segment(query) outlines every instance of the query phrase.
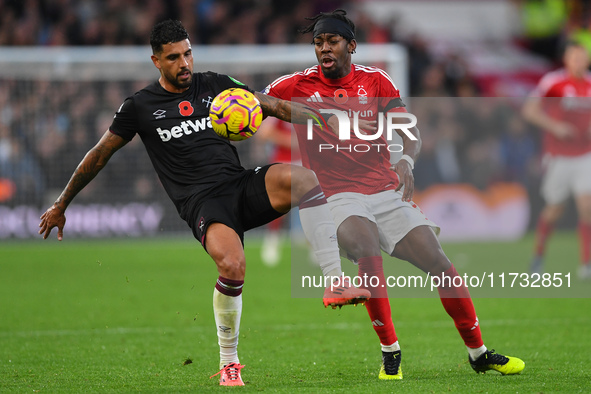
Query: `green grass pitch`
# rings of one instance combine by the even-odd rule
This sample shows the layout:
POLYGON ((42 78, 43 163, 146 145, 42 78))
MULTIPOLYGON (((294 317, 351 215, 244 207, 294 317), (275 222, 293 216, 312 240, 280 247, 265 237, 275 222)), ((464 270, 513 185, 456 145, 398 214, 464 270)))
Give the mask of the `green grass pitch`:
MULTIPOLYGON (((185 392, 226 391, 211 375, 217 372, 218 352, 211 302, 217 270, 196 241, 187 239, 166 239, 99 241, 64 240, 61 244, 54 240, 0 243, 0 392, 185 392)), ((291 272, 287 245, 281 265, 273 268, 264 267, 259 258, 259 240, 247 238, 247 275, 243 296, 244 306, 239 350, 246 387, 233 390, 281 392, 541 392, 588 392, 591 388, 590 358, 591 336, 591 299, 482 298, 474 299, 486 345, 502 353, 521 357, 526 363, 526 370, 519 376, 502 376, 493 372, 478 376, 470 369, 464 345, 437 298, 404 298, 391 300, 393 317, 402 348, 404 381, 378 381, 377 376, 380 364, 379 344, 364 308, 324 309, 320 300, 291 298, 291 272)), ((515 243, 452 244, 443 246, 452 260, 457 259, 460 272, 467 261, 480 261, 493 266, 502 258, 524 271, 533 244, 530 237, 515 243)), ((576 233, 561 233, 551 240, 549 260, 552 264, 577 267, 578 247, 576 233)))

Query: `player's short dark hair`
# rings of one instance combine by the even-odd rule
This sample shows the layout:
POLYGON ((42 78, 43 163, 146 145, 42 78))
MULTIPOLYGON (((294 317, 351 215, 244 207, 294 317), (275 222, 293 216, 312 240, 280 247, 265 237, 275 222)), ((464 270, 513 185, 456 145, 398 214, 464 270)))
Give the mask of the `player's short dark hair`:
MULTIPOLYGON (((312 23, 305 27, 298 30, 301 34, 306 34, 314 31, 316 24, 321 20, 328 18, 334 18, 342 21, 346 23, 350 27, 354 35, 356 32, 356 28, 354 23, 347 17, 346 18, 347 12, 342 9, 337 9, 331 12, 322 12, 313 17, 307 17, 304 19, 312 21, 312 23)), ((349 43, 354 38, 349 38, 345 37, 349 43)))
POLYGON ((170 20, 170 19, 158 23, 153 28, 150 35, 150 43, 154 55, 155 54, 162 52, 163 45, 178 42, 190 38, 188 33, 180 21, 176 20, 170 20))

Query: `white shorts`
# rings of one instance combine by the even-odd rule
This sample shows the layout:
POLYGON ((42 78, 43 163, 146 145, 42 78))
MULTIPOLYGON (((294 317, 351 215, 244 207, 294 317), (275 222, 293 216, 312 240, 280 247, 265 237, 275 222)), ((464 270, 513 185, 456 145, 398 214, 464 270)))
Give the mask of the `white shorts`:
POLYGON ((584 155, 572 157, 563 156, 549 157, 544 158, 546 169, 541 188, 541 194, 547 204, 559 204, 564 202, 571 196, 578 196, 587 194, 591 194, 591 152, 584 155))
POLYGON ((348 192, 335 194, 327 199, 337 228, 350 216, 358 216, 366 218, 378 226, 380 247, 383 251, 391 255, 397 243, 409 232, 414 228, 423 225, 430 226, 438 236, 440 228, 426 217, 419 207, 413 202, 402 202, 402 193, 391 190, 370 195, 348 192))

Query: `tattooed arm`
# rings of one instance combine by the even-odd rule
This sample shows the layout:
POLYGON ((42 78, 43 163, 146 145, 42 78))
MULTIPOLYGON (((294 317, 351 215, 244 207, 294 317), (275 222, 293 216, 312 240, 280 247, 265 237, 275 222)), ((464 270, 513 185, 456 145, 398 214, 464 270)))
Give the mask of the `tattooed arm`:
MULTIPOLYGON (((255 96, 259 100, 262 109, 265 116, 272 116, 290 123, 299 124, 306 124, 308 119, 312 119, 315 125, 321 125, 325 122, 335 133, 338 133, 339 126, 337 117, 330 114, 321 114, 317 111, 300 103, 280 99, 259 92, 255 92, 255 96)), ((363 130, 372 132, 376 130, 375 121, 369 121, 361 119, 359 122, 359 128, 363 130)))
POLYGON ((65 188, 56 201, 41 217, 39 234, 43 234, 44 240, 48 237, 54 227, 58 226, 58 240, 62 241, 63 235, 63 229, 66 220, 65 215, 65 210, 74 198, 100 171, 106 164, 112 155, 119 149, 125 145, 128 141, 119 136, 107 131, 100 140, 84 157, 77 167, 65 188))
POLYGON ((260 102, 264 115, 275 117, 290 123, 306 124, 307 120, 316 116, 315 112, 302 104, 284 100, 273 97, 259 92, 255 92, 255 96, 260 102))

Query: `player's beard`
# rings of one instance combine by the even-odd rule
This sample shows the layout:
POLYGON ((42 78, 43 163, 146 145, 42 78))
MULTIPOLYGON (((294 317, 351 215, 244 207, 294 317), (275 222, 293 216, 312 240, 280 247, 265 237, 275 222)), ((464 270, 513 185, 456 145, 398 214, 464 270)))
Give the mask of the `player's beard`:
MULTIPOLYGON (((187 88, 191 85, 193 76, 190 72, 189 78, 183 81, 180 81, 179 78, 180 73, 175 76, 173 76, 169 74, 165 75, 165 76, 169 83, 173 85, 175 88, 179 89, 183 89, 187 88)), ((183 70, 183 72, 185 71, 187 70, 183 70)))
POLYGON ((338 79, 344 76, 344 74, 346 75, 347 74, 343 72, 343 68, 339 66, 339 65, 336 59, 334 59, 333 65, 329 68, 324 67, 321 62, 320 64, 321 66, 321 70, 325 78, 330 79, 338 79))
POLYGON ((337 68, 333 68, 329 70, 323 69, 322 70, 324 77, 328 79, 336 79, 340 78, 339 74, 339 69, 337 68))

